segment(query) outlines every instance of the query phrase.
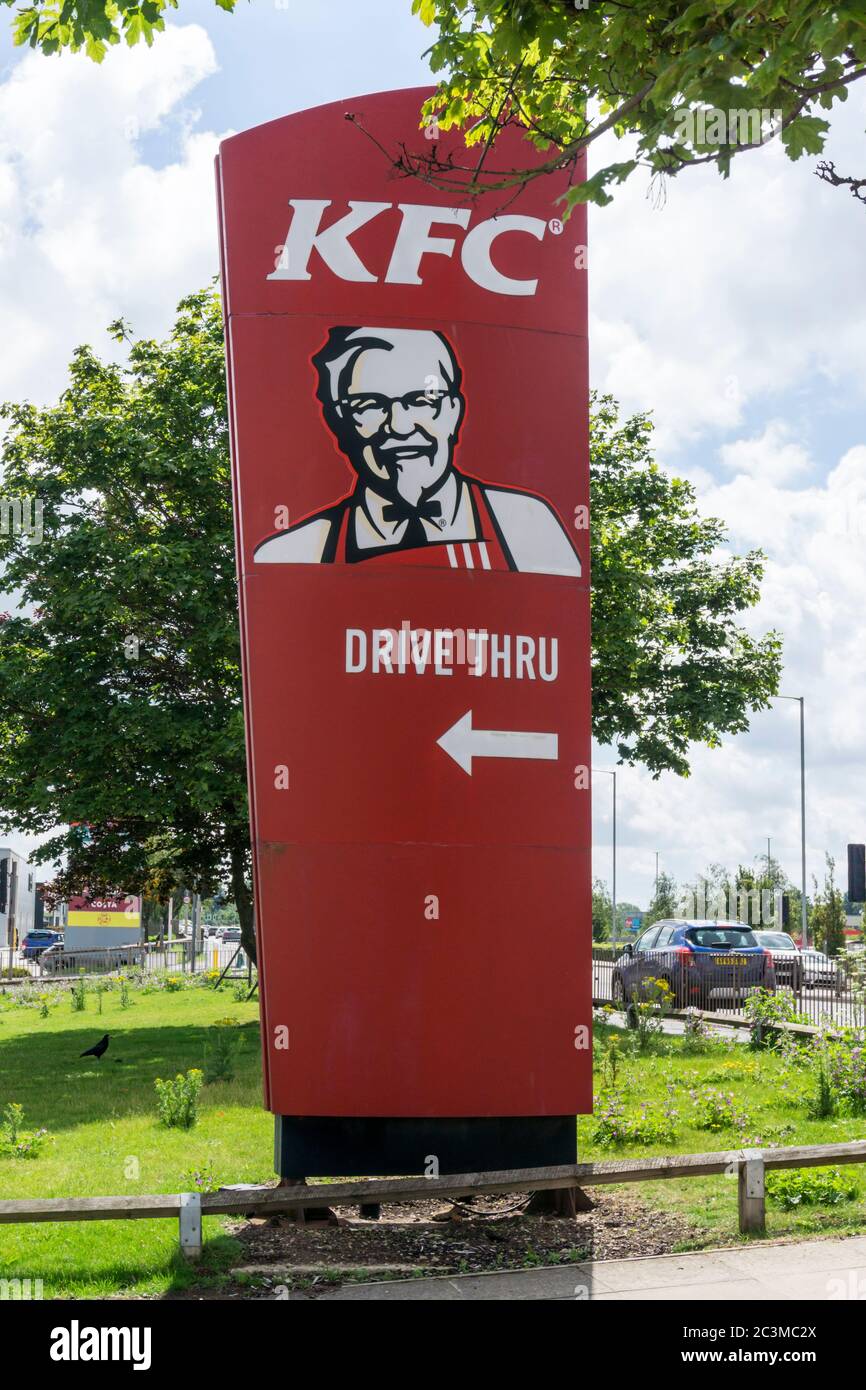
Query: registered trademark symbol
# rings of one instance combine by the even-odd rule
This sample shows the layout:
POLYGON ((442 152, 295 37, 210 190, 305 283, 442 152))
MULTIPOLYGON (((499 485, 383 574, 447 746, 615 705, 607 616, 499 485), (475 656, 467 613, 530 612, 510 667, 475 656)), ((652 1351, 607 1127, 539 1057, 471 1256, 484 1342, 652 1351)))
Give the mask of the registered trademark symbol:
POLYGON ((562 221, 555 218, 549 221, 548 225, 550 232, 554 235, 561 235, 564 229, 562 221))

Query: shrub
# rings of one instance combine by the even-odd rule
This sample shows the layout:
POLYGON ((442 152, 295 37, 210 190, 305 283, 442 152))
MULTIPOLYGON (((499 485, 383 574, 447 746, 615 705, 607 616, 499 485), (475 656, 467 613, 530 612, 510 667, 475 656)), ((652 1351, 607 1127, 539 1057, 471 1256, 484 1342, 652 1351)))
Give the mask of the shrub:
POLYGON ((43 1127, 36 1131, 30 1132, 22 1132, 17 1142, 11 1151, 13 1157, 21 1159, 30 1159, 38 1157, 49 1136, 47 1129, 43 1127))
POLYGON ((76 979, 71 991, 71 1003, 73 1011, 84 1011, 86 1008, 87 986, 85 979, 82 976, 76 979))
POLYGON ((750 1024, 750 1042, 753 1047, 760 1047, 766 1042, 768 1032, 772 1035, 773 1025, 787 1022, 796 1023, 808 1022, 807 1017, 798 1011, 793 996, 782 993, 772 993, 762 988, 751 993, 746 1001, 745 1011, 746 1017, 750 1024))
POLYGON ((638 1051, 646 1051, 653 1037, 661 1032, 665 1015, 669 1012, 673 1001, 672 991, 667 981, 655 978, 648 978, 643 981, 641 994, 634 993, 628 1008, 629 1025, 636 1030, 638 1051))
POLYGON ((838 1105, 838 1096, 828 1066, 826 1050, 822 1048, 819 1053, 813 1076, 813 1091, 807 1098, 807 1109, 810 1116, 816 1119, 824 1119, 835 1115, 838 1105))
POLYGON ((646 1145, 675 1142, 677 1135, 676 1125, 677 1113, 668 1102, 660 1109, 652 1109, 647 1102, 642 1103, 638 1115, 626 1118, 624 1103, 617 1096, 607 1096, 602 1103, 592 1135, 592 1141, 603 1147, 619 1147, 627 1144, 646 1145))
POLYGON ((844 1178, 839 1169, 793 1169, 772 1172, 766 1176, 766 1192, 769 1199, 787 1211, 809 1205, 834 1206, 854 1199, 857 1195, 857 1185, 849 1178, 844 1178))
POLYGON ((240 1042, 237 1019, 230 1017, 218 1020, 209 1028, 205 1048, 205 1057, 204 1080, 206 1084, 233 1080, 235 1075, 235 1061, 240 1042))
POLYGON ((23 1108, 19 1103, 10 1102, 4 1107, 0 1121, 0 1151, 6 1156, 22 1159, 34 1158, 38 1156, 49 1136, 47 1130, 42 1128, 34 1132, 24 1131, 24 1115, 23 1108))
POLYGON ((711 1041, 709 1031, 701 1013, 696 1008, 686 1008, 684 1016, 684 1025, 682 1051, 688 1055, 692 1055, 705 1052, 711 1041))
POLYGON ((216 1178, 214 1167, 211 1159, 206 1162, 190 1169, 183 1174, 179 1191, 209 1193, 219 1190, 220 1185, 216 1178))
POLYGON ((178 1073, 174 1080, 164 1080, 158 1077, 154 1083, 157 1096, 157 1107, 160 1121, 168 1127, 191 1128, 196 1124, 198 1116, 198 1101, 203 1079, 201 1069, 190 1069, 184 1074, 178 1073))
POLYGON ((748 1122, 748 1117, 736 1109, 733 1092, 726 1092, 706 1086, 703 1090, 690 1090, 690 1096, 694 1105, 693 1122, 695 1127, 701 1130, 719 1132, 733 1128, 743 1128, 748 1122))
POLYGON ((2 1130, 4 1141, 11 1145, 15 1144, 23 1127, 23 1108, 20 1103, 10 1102, 4 1108, 2 1115, 2 1130))
POLYGON ((866 1049, 861 1045, 850 1046, 843 1043, 833 1043, 827 1042, 823 1051, 826 1068, 828 1084, 841 1109, 847 1114, 855 1116, 866 1114, 866 1049))

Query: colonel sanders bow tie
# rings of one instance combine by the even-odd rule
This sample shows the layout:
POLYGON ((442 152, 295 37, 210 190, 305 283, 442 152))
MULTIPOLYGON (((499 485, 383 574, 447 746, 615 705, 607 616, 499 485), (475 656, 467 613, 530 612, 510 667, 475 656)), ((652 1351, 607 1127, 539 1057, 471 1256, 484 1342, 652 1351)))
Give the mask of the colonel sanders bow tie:
POLYGON ((406 546, 421 546, 426 544, 428 539, 422 518, 439 523, 441 516, 441 504, 437 501, 429 501, 421 500, 415 508, 401 499, 399 502, 383 505, 382 514, 384 520, 398 524, 405 521, 407 525, 401 543, 406 546))

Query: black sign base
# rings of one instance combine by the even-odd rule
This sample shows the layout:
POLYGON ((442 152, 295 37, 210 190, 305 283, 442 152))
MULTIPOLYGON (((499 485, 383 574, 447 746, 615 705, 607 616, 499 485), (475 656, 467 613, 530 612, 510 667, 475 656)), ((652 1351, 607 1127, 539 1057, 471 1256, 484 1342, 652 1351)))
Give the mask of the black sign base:
POLYGON ((322 1177, 358 1177, 418 1175, 433 1171, 442 1175, 571 1164, 576 1162, 576 1117, 379 1118, 275 1116, 275 1170, 281 1178, 322 1177))

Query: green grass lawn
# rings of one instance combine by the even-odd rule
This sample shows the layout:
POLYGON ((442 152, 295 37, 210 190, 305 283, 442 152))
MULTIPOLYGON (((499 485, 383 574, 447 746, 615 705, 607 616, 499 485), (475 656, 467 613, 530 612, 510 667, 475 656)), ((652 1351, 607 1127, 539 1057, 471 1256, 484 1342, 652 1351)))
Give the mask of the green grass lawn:
MULTIPOLYGON (((24 1106, 26 1129, 47 1128, 50 1138, 35 1159, 0 1157, 0 1196, 71 1196, 172 1192, 192 1188, 191 1171, 207 1169, 214 1184, 272 1180, 273 1118, 262 1108, 257 1003, 234 1000, 231 989, 192 987, 179 992, 130 990, 130 1008, 123 1010, 116 987, 104 994, 101 1015, 91 992, 84 1012, 74 1012, 68 992, 53 990, 48 1017, 18 1003, 15 990, 0 993, 0 1111, 11 1100, 24 1106), (153 1080, 202 1065, 207 1027, 227 1015, 237 1019, 242 1040, 234 1081, 203 1087, 199 1123, 190 1130, 168 1129, 158 1122, 153 1080), (78 1057, 107 1031, 112 1043, 102 1061, 78 1057)), ((864 1118, 809 1119, 803 1098, 812 1085, 808 1069, 788 1064, 776 1053, 716 1042, 700 1055, 687 1055, 681 1038, 655 1037, 644 1054, 630 1051, 634 1043, 623 1033, 600 1024, 596 1033, 596 1092, 611 1081, 606 1055, 613 1036, 621 1055, 615 1085, 627 1119, 637 1117, 646 1103, 652 1116, 667 1102, 677 1111, 674 1137, 646 1145, 604 1146, 593 1140, 597 1117, 577 1120, 580 1159, 733 1149, 749 1144, 839 1142, 866 1136, 864 1118), (709 1088, 734 1094, 734 1108, 745 1117, 742 1127, 713 1132, 697 1127, 690 1090, 702 1094, 709 1088)), ((43 1279, 45 1296, 91 1297, 132 1290, 155 1295, 196 1282, 221 1279, 240 1252, 221 1217, 205 1221, 206 1257, 196 1272, 177 1255, 177 1224, 174 1220, 0 1225, 0 1278, 43 1279)), ((736 1182, 720 1177, 646 1184, 633 1190, 643 1202, 683 1215, 683 1248, 737 1242, 736 1182)), ((768 1203, 768 1237, 859 1231, 866 1225, 866 1166, 843 1169, 857 1183, 857 1199, 832 1208, 810 1207, 788 1213, 768 1203)))
MULTIPOLYGON (((16 1005, 13 991, 0 996, 0 1110, 11 1100, 24 1106, 26 1129, 47 1128, 51 1137, 37 1158, 0 1157, 0 1197, 75 1196, 173 1192, 191 1189, 190 1170, 210 1166, 215 1183, 262 1182, 273 1179, 273 1121, 262 1105, 257 1002, 237 1002, 225 986, 218 991, 197 987, 175 993, 130 991, 130 1008, 122 1010, 117 989, 104 993, 101 1016, 91 992, 85 1012, 73 1012, 69 995, 60 991, 47 1019, 35 1008, 16 1005), (202 1065, 207 1026, 224 1017, 236 1017, 242 1039, 234 1080, 202 1087, 199 1123, 191 1130, 169 1129, 158 1123, 153 1080, 202 1065), (78 1057, 107 1031, 112 1039, 102 1060, 78 1057)), ((96 1296, 126 1288, 155 1293, 190 1282, 193 1274, 177 1254, 177 1222, 164 1219, 0 1226, 0 1277, 42 1279, 46 1297, 60 1293, 77 1297, 96 1296)), ((238 1249, 219 1218, 205 1220, 205 1269, 215 1273, 231 1262, 238 1249)))
MULTIPOLYGON (((754 1051, 741 1043, 713 1042, 703 1054, 687 1055, 682 1038, 657 1036, 643 1054, 628 1052, 635 1045, 621 1030, 596 1026, 594 1067, 596 1099, 611 1075, 604 1056, 611 1039, 625 1056, 617 1068, 616 1090, 624 1105, 624 1118, 637 1118, 646 1103, 651 1114, 659 1114, 667 1102, 677 1113, 674 1139, 650 1144, 627 1143, 610 1148, 592 1140, 598 1119, 588 1116, 578 1118, 578 1144, 580 1161, 737 1149, 743 1146, 798 1145, 866 1139, 866 1120, 862 1117, 809 1118, 805 1099, 814 1090, 811 1069, 805 1065, 814 1044, 806 1043, 799 1065, 792 1065, 772 1050, 754 1051), (698 1128, 692 1091, 699 1097, 709 1089, 733 1094, 733 1107, 745 1123, 714 1131, 698 1128)), ((683 1215, 684 1228, 683 1249, 739 1241, 736 1180, 720 1176, 642 1184, 633 1190, 648 1204, 683 1215), (697 1237, 687 1233, 687 1224, 700 1228, 697 1237)), ((791 1211, 767 1202, 767 1233, 764 1239, 862 1232, 866 1224, 866 1163, 843 1166, 842 1175, 857 1185, 857 1198, 832 1207, 810 1206, 791 1211)))

